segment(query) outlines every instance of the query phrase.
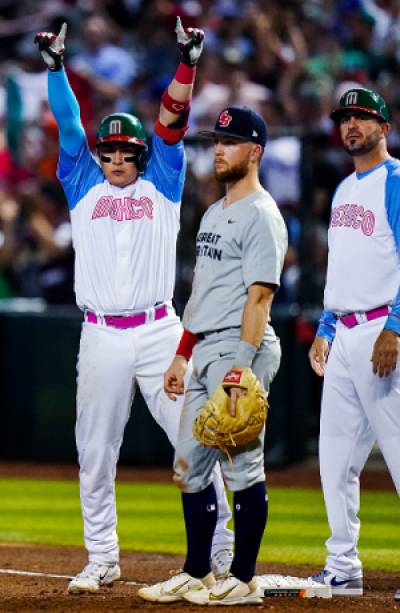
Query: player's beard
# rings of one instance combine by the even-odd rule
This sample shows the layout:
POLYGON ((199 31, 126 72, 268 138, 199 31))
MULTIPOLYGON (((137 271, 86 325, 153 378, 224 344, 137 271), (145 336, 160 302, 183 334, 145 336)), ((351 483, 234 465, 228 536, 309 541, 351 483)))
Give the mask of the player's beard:
POLYGON ((247 175, 248 171, 248 159, 246 158, 239 162, 235 165, 228 168, 219 168, 215 167, 215 177, 218 182, 223 183, 233 183, 241 180, 247 175))
POLYGON ((360 143, 358 142, 353 145, 344 143, 344 150, 352 156, 361 156, 370 153, 376 146, 382 138, 384 138, 378 127, 374 132, 365 138, 364 142, 360 143))

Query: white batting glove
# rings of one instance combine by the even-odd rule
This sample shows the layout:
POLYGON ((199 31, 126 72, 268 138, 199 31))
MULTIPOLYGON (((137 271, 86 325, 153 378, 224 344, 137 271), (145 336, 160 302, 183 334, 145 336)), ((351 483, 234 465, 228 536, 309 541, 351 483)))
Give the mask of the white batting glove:
POLYGON ((65 41, 67 29, 67 24, 64 22, 61 27, 59 34, 57 35, 50 32, 38 32, 35 37, 34 41, 38 46, 43 59, 47 66, 52 71, 59 71, 63 66, 63 57, 65 49, 65 41))
POLYGON ((177 18, 175 31, 177 35, 177 40, 182 63, 192 67, 196 65, 203 49, 204 39, 204 31, 196 28, 190 28, 184 29, 179 15, 177 18))

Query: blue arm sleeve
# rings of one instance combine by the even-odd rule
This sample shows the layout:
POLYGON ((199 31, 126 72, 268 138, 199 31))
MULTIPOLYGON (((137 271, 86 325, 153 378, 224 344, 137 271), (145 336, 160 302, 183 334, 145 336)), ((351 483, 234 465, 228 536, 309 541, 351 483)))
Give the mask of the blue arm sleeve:
POLYGON ((55 72, 48 70, 48 92, 50 108, 56 120, 59 130, 59 137, 60 147, 70 156, 75 156, 79 151, 83 141, 86 137, 80 118, 80 111, 78 102, 69 84, 65 70, 55 72))
MULTIPOLYGON (((387 162, 388 172, 386 187, 385 201, 388 219, 389 224, 392 230, 400 260, 400 163, 396 159, 392 159, 387 162)), ((400 334, 400 287, 394 302, 391 307, 391 311, 388 317, 384 328, 400 334)))
POLYGON ((174 145, 168 145, 158 136, 155 133, 152 138, 152 154, 145 172, 142 179, 150 181, 154 184, 157 190, 174 203, 180 203, 182 196, 186 170, 186 160, 182 140, 174 145))
POLYGON ((334 339, 336 331, 336 325, 337 319, 333 312, 325 309, 322 313, 320 318, 316 336, 326 337, 328 341, 331 345, 334 339))

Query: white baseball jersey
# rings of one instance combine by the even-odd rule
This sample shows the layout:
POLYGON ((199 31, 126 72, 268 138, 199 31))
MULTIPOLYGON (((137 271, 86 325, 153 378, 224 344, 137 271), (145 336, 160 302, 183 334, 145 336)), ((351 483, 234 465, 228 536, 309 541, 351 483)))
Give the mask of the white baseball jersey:
MULTIPOLYGON (((329 261, 324 300, 324 307, 337 313, 369 310, 381 305, 393 304, 400 285, 400 259, 397 250, 393 232, 389 222, 386 202, 391 190, 391 173, 399 165, 394 159, 366 173, 353 173, 340 184, 333 199, 330 225, 328 236, 329 252, 329 261)), ((399 207, 399 200, 392 205, 399 207)))
POLYGON ((184 179, 184 156, 182 143, 172 146, 167 145, 155 134, 152 141, 153 151, 144 175, 134 183, 123 188, 113 186, 106 180, 100 167, 89 150, 85 139, 71 169, 71 158, 61 149, 58 174, 66 194, 71 214, 73 243, 76 254, 75 275, 75 288, 77 303, 81 309, 86 307, 99 313, 118 314, 145 309, 157 303, 171 300, 174 288, 176 252, 176 240, 179 228, 180 202, 184 179))
POLYGON ((350 175, 339 186, 333 200, 329 237, 328 273, 325 294, 325 309, 316 335, 327 337, 332 344, 325 370, 322 400, 319 450, 321 478, 331 535, 326 542, 328 554, 325 567, 338 582, 362 577, 362 565, 358 552, 360 525, 358 514, 360 502, 359 476, 376 441, 384 457, 398 492, 400 493, 400 364, 384 378, 374 373, 371 361, 376 342, 383 328, 400 333, 400 161, 390 158, 369 171, 350 175), (334 314, 368 311, 384 305, 392 305, 389 315, 374 319, 360 318, 361 323, 349 328, 334 314))

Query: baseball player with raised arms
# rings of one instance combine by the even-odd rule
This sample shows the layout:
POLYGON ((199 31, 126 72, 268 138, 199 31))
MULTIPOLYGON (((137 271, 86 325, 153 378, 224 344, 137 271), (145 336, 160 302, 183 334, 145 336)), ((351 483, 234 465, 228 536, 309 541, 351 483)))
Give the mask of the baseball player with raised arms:
MULTIPOLYGON (((203 47, 203 31, 195 29, 184 30, 178 17, 176 30, 181 59, 176 75, 162 96, 160 112, 152 139, 152 152, 149 157, 146 136, 138 118, 127 114, 112 114, 103 119, 98 129, 96 142, 99 164, 90 152, 80 118, 78 103, 69 85, 63 64, 66 23, 62 27, 58 36, 44 32, 38 33, 35 40, 48 67, 49 104, 59 127, 60 152, 58 174, 65 192, 70 210, 75 256, 75 287, 77 303, 84 313, 78 362, 76 438, 80 468, 80 490, 85 542, 90 562, 69 584, 69 593, 94 592, 120 577, 115 490, 116 465, 124 431, 137 383, 154 418, 175 445, 182 403, 170 401, 163 389, 163 374, 170 363, 182 333, 182 327, 172 305, 175 276, 176 242, 179 226, 180 205, 186 169, 182 139, 185 134, 197 62, 203 47)), ((220 473, 215 478, 220 510, 213 545, 213 554, 220 550, 226 554, 215 558, 216 570, 223 571, 231 561, 232 532, 225 527, 231 516, 220 473)))
POLYGON ((312 579, 331 585, 333 594, 355 596, 363 594, 362 566, 357 549, 360 525, 358 517, 360 492, 359 477, 373 446, 377 440, 399 494, 400 488, 400 369, 398 361, 400 322, 400 161, 391 157, 387 150, 387 137, 390 127, 390 115, 386 103, 379 94, 369 89, 355 88, 346 92, 331 116, 338 124, 344 148, 353 158, 355 171, 340 183, 333 198, 328 240, 329 248, 327 277, 324 298, 324 308, 315 339, 309 353, 311 366, 318 375, 324 376, 319 445, 321 479, 331 535, 326 544, 328 552, 325 568, 312 579))
MULTIPOLYGON (((214 130, 208 133, 215 142, 215 177, 226 185, 226 196, 210 207, 203 217, 196 239, 196 263, 192 292, 184 313, 184 332, 175 358, 165 376, 165 389, 172 399, 183 392, 188 361, 193 347, 193 372, 187 387, 174 459, 175 481, 183 489, 182 500, 187 539, 187 554, 183 571, 168 580, 139 590, 139 596, 152 602, 171 602, 183 599, 196 604, 255 604, 262 602, 262 594, 254 579, 256 561, 267 518, 267 501, 264 466, 264 430, 252 444, 238 448, 232 455, 231 462, 219 448, 202 445, 192 434, 193 424, 203 405, 222 380, 229 381, 245 368, 250 367, 267 392, 280 364, 280 344, 269 321, 270 308, 279 282, 287 246, 287 233, 283 219, 274 200, 261 186, 258 176, 259 165, 266 142, 266 124, 259 114, 245 107, 230 106, 219 114, 214 130), (233 492, 235 535, 235 552, 230 575, 216 582, 209 563, 212 536, 215 528, 217 501, 211 477, 214 466, 219 460, 227 485, 233 492)), ((244 391, 232 388, 230 396, 230 412, 235 414, 237 398, 244 391)))

